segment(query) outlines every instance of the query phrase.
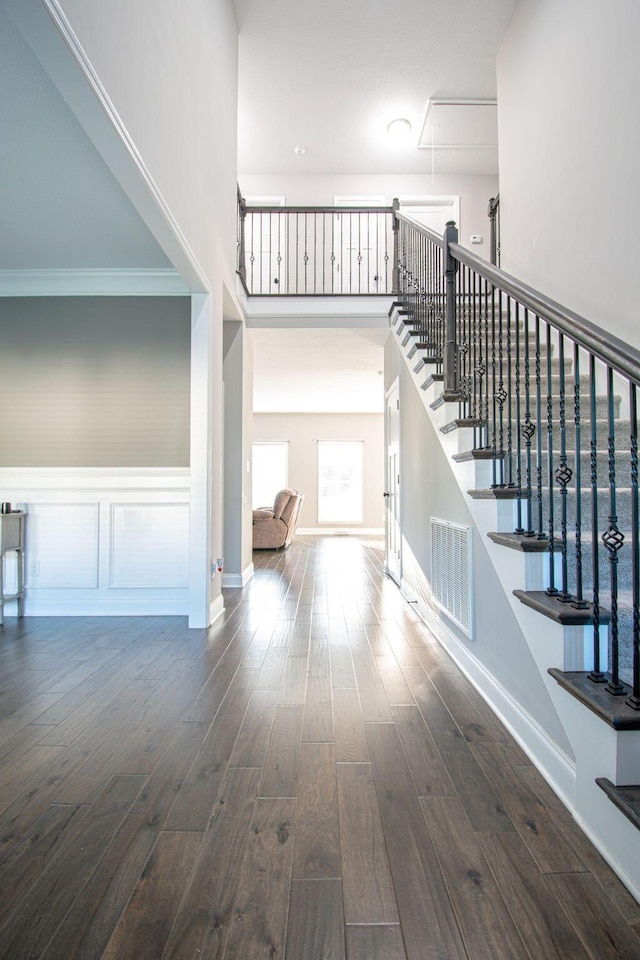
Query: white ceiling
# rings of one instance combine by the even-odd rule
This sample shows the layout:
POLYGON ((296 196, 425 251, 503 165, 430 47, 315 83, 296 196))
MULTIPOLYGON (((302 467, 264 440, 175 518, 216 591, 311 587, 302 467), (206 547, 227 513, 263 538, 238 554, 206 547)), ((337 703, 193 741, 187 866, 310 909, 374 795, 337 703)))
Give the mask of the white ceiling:
MULTIPOLYGON (((430 154, 417 146, 429 99, 494 99, 496 95, 495 58, 517 0, 320 0, 234 0, 240 29, 239 126, 239 169, 242 174, 295 173, 421 173, 431 169, 430 154), (407 117, 413 125, 410 143, 403 147, 394 147, 385 133, 388 122, 395 117, 407 117), (297 157, 292 150, 297 144, 307 147, 303 157, 297 157)), ((497 152, 486 148, 474 150, 438 149, 437 173, 496 173, 497 152)), ((439 130, 434 128, 434 141, 437 149, 439 130)))
POLYGON ((389 334, 387 329, 299 329, 251 329, 251 337, 254 347, 254 412, 301 412, 378 413, 384 410, 384 379, 382 375, 384 359, 384 343, 389 334))

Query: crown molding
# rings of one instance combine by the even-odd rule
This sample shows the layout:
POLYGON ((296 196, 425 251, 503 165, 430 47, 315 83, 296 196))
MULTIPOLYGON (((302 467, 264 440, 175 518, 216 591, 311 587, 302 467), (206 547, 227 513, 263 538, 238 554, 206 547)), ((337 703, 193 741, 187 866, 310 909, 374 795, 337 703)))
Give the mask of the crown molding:
POLYGON ((53 269, 0 270, 0 297, 75 296, 189 296, 190 292, 182 277, 172 268, 162 269, 53 269))

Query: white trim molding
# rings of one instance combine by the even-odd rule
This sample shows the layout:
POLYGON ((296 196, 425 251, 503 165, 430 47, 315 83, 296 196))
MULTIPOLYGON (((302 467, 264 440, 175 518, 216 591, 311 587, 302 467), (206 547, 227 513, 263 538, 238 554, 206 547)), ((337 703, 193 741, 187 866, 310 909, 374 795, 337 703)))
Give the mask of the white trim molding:
POLYGON ((350 527, 331 527, 324 527, 298 528, 296 532, 297 536, 377 536, 383 537, 385 532, 383 527, 377 528, 350 527))
POLYGON ((243 588, 253 578, 255 570, 252 562, 240 573, 222 573, 222 589, 243 588))
POLYGON ((182 278, 173 268, 160 269, 50 269, 0 270, 0 297, 89 296, 190 296, 190 290, 182 278))

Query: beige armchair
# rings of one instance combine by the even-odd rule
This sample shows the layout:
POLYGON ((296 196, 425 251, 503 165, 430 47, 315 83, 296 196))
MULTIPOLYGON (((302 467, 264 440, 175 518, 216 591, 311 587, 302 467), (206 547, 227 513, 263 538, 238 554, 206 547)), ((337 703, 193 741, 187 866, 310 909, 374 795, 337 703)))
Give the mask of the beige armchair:
POLYGON ((276 495, 273 508, 260 508, 253 511, 253 549, 277 549, 287 547, 290 543, 296 530, 300 509, 305 496, 298 491, 293 489, 283 489, 276 495))

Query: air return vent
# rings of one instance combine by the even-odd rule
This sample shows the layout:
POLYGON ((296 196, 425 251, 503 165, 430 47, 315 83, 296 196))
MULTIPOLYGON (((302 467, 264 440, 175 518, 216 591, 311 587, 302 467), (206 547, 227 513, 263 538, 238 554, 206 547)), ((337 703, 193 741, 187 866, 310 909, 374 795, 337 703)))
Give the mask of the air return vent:
POLYGON ((472 637, 472 596, 471 531, 469 527, 456 524, 441 519, 431 518, 431 551, 432 595, 434 600, 467 636, 472 637))

